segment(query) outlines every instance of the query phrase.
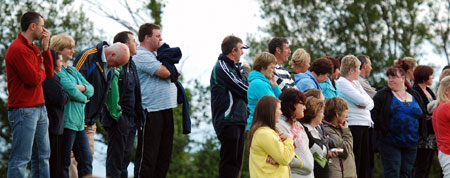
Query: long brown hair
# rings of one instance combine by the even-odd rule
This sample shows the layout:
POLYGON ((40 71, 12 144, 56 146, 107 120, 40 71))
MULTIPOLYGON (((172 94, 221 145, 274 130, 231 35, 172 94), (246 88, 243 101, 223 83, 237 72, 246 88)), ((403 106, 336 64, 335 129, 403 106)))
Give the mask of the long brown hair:
POLYGON ((248 145, 249 149, 251 147, 252 139, 254 134, 257 129, 264 126, 268 126, 269 127, 277 132, 278 132, 276 128, 276 117, 275 119, 276 109, 279 102, 280 104, 280 100, 272 96, 267 95, 262 97, 258 100, 258 101, 255 107, 253 120, 248 135, 248 145))

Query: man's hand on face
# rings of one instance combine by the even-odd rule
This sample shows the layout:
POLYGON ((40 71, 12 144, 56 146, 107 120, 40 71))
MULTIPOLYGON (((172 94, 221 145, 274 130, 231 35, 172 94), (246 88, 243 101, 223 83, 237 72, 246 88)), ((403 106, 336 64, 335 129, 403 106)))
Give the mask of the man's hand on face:
POLYGON ((46 28, 43 28, 42 37, 42 46, 44 51, 47 51, 49 47, 50 33, 46 28))

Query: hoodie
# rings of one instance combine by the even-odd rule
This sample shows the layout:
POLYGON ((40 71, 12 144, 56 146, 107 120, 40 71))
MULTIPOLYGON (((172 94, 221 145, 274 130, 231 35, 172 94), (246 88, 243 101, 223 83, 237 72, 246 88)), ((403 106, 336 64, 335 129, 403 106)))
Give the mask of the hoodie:
POLYGON ((278 98, 281 93, 281 91, 278 85, 274 87, 271 86, 269 79, 264 76, 261 72, 254 70, 252 70, 249 74, 249 75, 248 79, 250 84, 247 93, 248 103, 248 107, 250 111, 250 114, 247 120, 247 125, 246 130, 249 130, 252 122, 253 117, 253 113, 257 102, 260 98, 266 95, 268 95, 273 96, 278 98))
POLYGON ((304 73, 300 73, 295 75, 295 82, 294 82, 297 87, 298 88, 303 92, 307 90, 307 89, 314 88, 320 90, 322 90, 320 85, 318 82, 309 70, 304 73))

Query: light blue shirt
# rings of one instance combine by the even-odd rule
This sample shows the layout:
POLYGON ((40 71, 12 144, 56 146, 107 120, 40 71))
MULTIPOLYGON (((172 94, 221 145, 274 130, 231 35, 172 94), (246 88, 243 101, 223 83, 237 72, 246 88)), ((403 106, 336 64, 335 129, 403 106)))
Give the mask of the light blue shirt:
POLYGON ((111 71, 112 67, 109 67, 106 59, 105 52, 105 46, 103 46, 103 48, 101 56, 102 62, 104 63, 103 68, 107 70, 104 70, 104 72, 105 78, 109 77, 107 76, 110 71, 111 71))
POLYGON ((314 88, 320 90, 322 90, 321 86, 309 70, 308 70, 304 73, 300 73, 295 75, 295 84, 299 90, 303 92, 307 90, 307 89, 314 88))
POLYGON ((159 61, 158 61, 155 54, 140 46, 137 49, 137 54, 133 58, 136 65, 138 75, 140 83, 142 99, 142 104, 143 108, 150 112, 154 112, 172 108, 175 108, 177 105, 177 89, 174 83, 170 82, 170 78, 163 79, 155 75, 156 70, 163 64, 159 61))

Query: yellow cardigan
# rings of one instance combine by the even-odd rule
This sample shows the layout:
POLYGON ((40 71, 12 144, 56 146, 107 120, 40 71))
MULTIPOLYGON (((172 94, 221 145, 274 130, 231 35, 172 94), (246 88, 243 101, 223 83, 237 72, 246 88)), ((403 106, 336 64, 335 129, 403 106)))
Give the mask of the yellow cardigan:
POLYGON ((266 127, 261 127, 256 130, 253 136, 250 149, 249 165, 250 175, 251 178, 290 178, 289 162, 293 159, 294 155, 294 151, 293 140, 289 138, 282 142, 279 137, 277 133, 269 127, 265 126, 266 127), (276 166, 268 163, 266 161, 269 155, 280 165, 276 166))

